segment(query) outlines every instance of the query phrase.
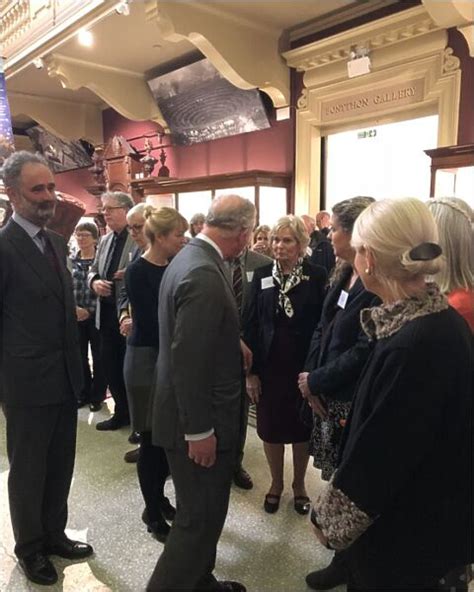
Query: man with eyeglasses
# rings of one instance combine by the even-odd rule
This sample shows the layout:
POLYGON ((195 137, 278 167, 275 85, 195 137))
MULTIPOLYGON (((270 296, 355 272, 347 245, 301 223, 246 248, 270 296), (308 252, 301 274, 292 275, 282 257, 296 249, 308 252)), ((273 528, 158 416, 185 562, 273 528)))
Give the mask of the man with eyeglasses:
POLYGON ((120 333, 118 316, 120 294, 126 267, 135 256, 136 247, 127 229, 127 213, 134 205, 131 196, 122 192, 107 192, 102 195, 102 211, 106 224, 111 230, 99 243, 95 259, 90 269, 88 279, 90 287, 98 296, 96 312, 96 326, 101 334, 102 356, 105 372, 110 391, 115 403, 115 410, 111 418, 96 424, 96 429, 101 431, 118 429, 129 424, 130 420, 125 386, 123 376, 123 367, 126 345, 124 336, 120 333))

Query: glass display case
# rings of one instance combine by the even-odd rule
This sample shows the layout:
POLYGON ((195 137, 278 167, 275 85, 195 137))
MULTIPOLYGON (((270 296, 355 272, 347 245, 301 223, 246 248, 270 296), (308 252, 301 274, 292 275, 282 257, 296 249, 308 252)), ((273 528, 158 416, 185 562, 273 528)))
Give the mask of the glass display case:
POLYGON ((141 179, 134 179, 131 183, 133 194, 136 201, 145 200, 156 205, 172 205, 189 220, 193 214, 200 212, 206 213, 212 200, 220 195, 234 193, 248 199, 254 203, 257 209, 257 223, 272 225, 276 222, 278 218, 290 212, 292 206, 290 199, 291 176, 283 173, 260 171, 247 171, 245 172, 184 179, 164 179, 156 177, 152 177, 141 179))
POLYGON ((474 208, 474 144, 467 145, 443 147, 424 151, 431 159, 431 176, 430 197, 457 197, 462 199, 474 208))

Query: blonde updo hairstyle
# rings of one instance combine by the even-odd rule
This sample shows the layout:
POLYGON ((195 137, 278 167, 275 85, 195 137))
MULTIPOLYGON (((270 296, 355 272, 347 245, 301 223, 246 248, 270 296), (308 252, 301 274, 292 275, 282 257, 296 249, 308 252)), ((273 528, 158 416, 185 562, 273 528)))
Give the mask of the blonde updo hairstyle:
POLYGON ((145 224, 145 234, 151 244, 153 245, 157 236, 165 236, 176 229, 181 229, 186 232, 188 225, 188 221, 175 209, 170 207, 164 206, 160 208, 156 208, 151 205, 147 205, 144 210, 145 224))
POLYGON ((427 204, 436 221, 439 233, 440 246, 446 259, 446 265, 434 278, 440 287, 441 291, 446 294, 458 289, 470 290, 474 289, 474 234, 473 230, 474 218, 474 213, 471 207, 461 199, 453 197, 430 199, 427 204))
POLYGON ((429 260, 415 260, 409 252, 423 243, 431 243, 438 244, 438 232, 434 218, 425 204, 418 199, 409 197, 397 199, 386 199, 374 202, 360 214, 355 223, 352 235, 352 245, 358 252, 362 249, 371 253, 375 262, 373 274, 378 281, 392 292, 400 292, 400 284, 429 275, 433 275, 439 272, 443 265, 443 256, 439 255, 429 260))
POLYGON ((272 229, 270 239, 272 243, 276 234, 281 230, 288 228, 292 233, 300 248, 300 256, 304 256, 306 253, 306 249, 310 241, 310 238, 306 230, 304 223, 300 217, 292 215, 287 215, 279 219, 272 229))

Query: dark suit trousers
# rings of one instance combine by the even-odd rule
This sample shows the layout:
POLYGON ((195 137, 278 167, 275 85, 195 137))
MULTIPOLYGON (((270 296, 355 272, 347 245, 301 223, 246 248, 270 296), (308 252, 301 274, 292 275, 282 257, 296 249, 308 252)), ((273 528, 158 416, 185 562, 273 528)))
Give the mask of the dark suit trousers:
POLYGON ((80 397, 82 401, 89 402, 102 402, 105 398, 107 383, 101 355, 100 335, 95 326, 95 319, 91 317, 83 321, 78 322, 81 356, 84 378, 84 388, 80 397), (93 372, 91 373, 89 358, 89 343, 91 348, 93 372))
POLYGON ((63 404, 29 407, 4 406, 7 430, 7 450, 10 466, 8 485, 10 509, 13 531, 15 539, 15 554, 19 557, 24 557, 34 552, 41 550, 44 544, 57 541, 65 536, 64 532, 67 520, 67 503, 74 467, 77 420, 77 407, 71 396, 71 400, 63 404))
POLYGON ((106 307, 101 307, 104 309, 101 315, 100 331, 101 341, 101 355, 106 377, 107 383, 115 403, 115 408, 114 413, 117 419, 129 420, 129 411, 123 372, 126 347, 126 339, 120 334, 118 321, 115 311, 115 307, 106 307))
POLYGON ((216 587, 216 580, 212 573, 215 567, 216 549, 228 510, 231 481, 235 463, 235 451, 218 452, 216 462, 212 468, 203 468, 189 459, 185 450, 166 450, 167 455, 176 492, 177 502, 177 513, 163 551, 147 586, 147 592, 165 592, 205 590, 211 590, 216 587))

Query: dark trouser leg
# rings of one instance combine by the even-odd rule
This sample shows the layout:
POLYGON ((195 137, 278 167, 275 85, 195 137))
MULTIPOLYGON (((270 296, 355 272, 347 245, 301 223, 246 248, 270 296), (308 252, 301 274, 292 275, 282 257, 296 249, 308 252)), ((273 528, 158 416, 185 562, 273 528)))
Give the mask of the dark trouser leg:
POLYGON ((74 465, 77 410, 72 401, 61 405, 53 405, 38 407, 16 407, 6 406, 4 409, 7 422, 7 449, 10 465, 8 484, 11 519, 16 544, 15 552, 18 557, 24 557, 34 552, 41 550, 47 538, 63 536, 67 518, 67 501, 74 465))
POLYGON ((90 402, 92 382, 92 377, 89 364, 88 356, 89 334, 88 320, 78 322, 79 335, 81 358, 84 380, 84 386, 79 399, 86 402, 90 402))
POLYGON ((126 346, 125 338, 120 334, 117 321, 116 325, 103 327, 100 331, 101 335, 101 344, 102 360, 108 385, 115 403, 114 415, 120 420, 128 420, 129 416, 127 396, 123 375, 123 368, 126 346))
POLYGON ((137 466, 137 470, 141 491, 144 499, 149 521, 155 522, 162 518, 159 509, 159 503, 164 494, 164 486, 167 478, 170 473, 168 462, 164 449, 161 447, 152 445, 151 440, 151 432, 141 432, 141 441, 137 466))
POLYGON ((93 368, 93 372, 92 385, 90 393, 90 402, 97 403, 101 403, 105 398, 107 386, 107 381, 101 354, 101 343, 99 331, 95 328, 95 319, 92 317, 86 321, 88 325, 88 337, 91 349, 93 368))
POLYGON ((227 514, 231 482, 236 451, 218 452, 216 462, 212 468, 202 468, 189 459, 186 450, 166 451, 177 496, 177 513, 163 552, 160 557, 147 587, 148 592, 170 592, 176 590, 193 590, 204 587, 211 588, 216 583, 212 573, 215 563, 216 548, 227 514))
POLYGON ((238 454, 235 469, 239 469, 242 465, 244 454, 248 424, 249 401, 244 384, 242 395, 242 409, 240 427, 238 449, 238 454))

